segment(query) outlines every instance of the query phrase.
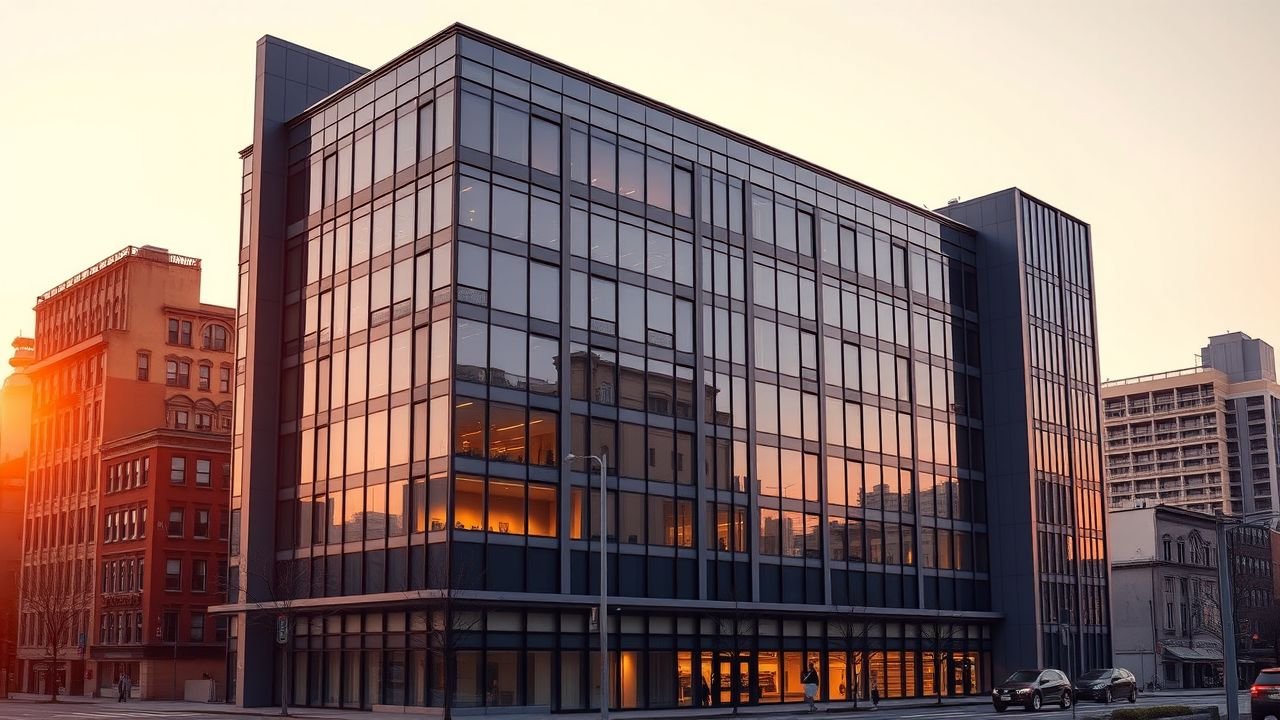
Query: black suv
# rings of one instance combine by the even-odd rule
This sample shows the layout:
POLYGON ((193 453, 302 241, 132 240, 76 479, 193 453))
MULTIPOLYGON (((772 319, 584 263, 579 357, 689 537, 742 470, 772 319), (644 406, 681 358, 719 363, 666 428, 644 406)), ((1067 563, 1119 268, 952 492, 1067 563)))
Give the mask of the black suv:
POLYGON ((1115 699, 1122 699, 1136 703, 1138 691, 1136 678, 1127 670, 1121 668, 1091 669, 1077 678, 1074 684, 1074 694, 1076 699, 1090 699, 1108 703, 1115 699))
POLYGON ((1010 705, 1019 705, 1030 711, 1039 711, 1043 705, 1057 703, 1064 709, 1069 708, 1074 700, 1070 681, 1064 673, 1055 669, 1018 670, 993 689, 991 697, 996 712, 1004 712, 1010 705))
POLYGON ((1275 717, 1280 718, 1280 668, 1268 668, 1260 672, 1250 690, 1250 708, 1252 720, 1265 720, 1269 717, 1275 717))

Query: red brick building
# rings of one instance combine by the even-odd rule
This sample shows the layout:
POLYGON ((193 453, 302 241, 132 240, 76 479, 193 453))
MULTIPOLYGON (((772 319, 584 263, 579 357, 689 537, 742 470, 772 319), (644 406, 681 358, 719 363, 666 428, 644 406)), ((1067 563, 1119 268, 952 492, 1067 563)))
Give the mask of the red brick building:
POLYGON ((200 261, 151 247, 127 247, 37 299, 35 361, 28 371, 34 390, 23 546, 23 577, 67 577, 78 620, 62 636, 58 662, 53 662, 39 619, 24 603, 19 650, 23 690, 44 693, 54 681, 68 694, 114 694, 117 675, 129 672, 137 696, 152 698, 182 697, 184 681, 209 676, 220 682, 224 673, 219 635, 202 610, 220 601, 219 569, 225 562, 232 387, 234 309, 200 303, 200 261))
POLYGON ((99 678, 109 681, 125 671, 139 685, 142 696, 154 698, 181 697, 183 680, 223 676, 226 628, 205 613, 206 607, 223 602, 229 520, 227 505, 230 473, 228 439, 203 431, 172 427, 150 430, 103 445, 102 535, 99 552, 99 595, 95 608, 98 625, 92 653, 99 678))

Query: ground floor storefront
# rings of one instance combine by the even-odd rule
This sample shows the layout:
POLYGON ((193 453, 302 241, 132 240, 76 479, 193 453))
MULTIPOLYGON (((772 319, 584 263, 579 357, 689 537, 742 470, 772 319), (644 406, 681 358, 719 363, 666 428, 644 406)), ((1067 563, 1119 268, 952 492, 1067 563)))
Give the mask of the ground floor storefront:
MULTIPOLYGON (((990 624, 859 617, 812 618, 739 614, 688 616, 627 611, 609 618, 610 706, 623 710, 802 702, 805 693, 800 677, 811 663, 820 674, 820 698, 824 701, 927 697, 983 694, 991 689, 990 624)), ((375 706, 536 707, 556 711, 588 710, 600 707, 598 632, 588 613, 495 608, 458 610, 367 612, 293 618, 287 661, 291 703, 303 706, 369 709, 375 706)), ((278 646, 272 665, 276 679, 281 675, 285 646, 278 646)), ((274 702, 279 702, 280 682, 276 680, 274 702)))
POLYGON ((92 672, 92 693, 99 697, 119 697, 120 679, 125 676, 129 677, 130 693, 128 697, 146 700, 180 700, 192 693, 208 695, 217 693, 223 683, 225 664, 223 649, 214 647, 180 648, 157 646, 138 648, 94 648, 89 666, 92 672), (207 689, 187 686, 193 682, 202 682, 207 689))
POLYGON ((56 690, 58 695, 80 696, 85 692, 85 664, 83 660, 61 659, 55 662, 47 659, 19 658, 19 664, 21 681, 19 690, 24 693, 51 695, 56 690))

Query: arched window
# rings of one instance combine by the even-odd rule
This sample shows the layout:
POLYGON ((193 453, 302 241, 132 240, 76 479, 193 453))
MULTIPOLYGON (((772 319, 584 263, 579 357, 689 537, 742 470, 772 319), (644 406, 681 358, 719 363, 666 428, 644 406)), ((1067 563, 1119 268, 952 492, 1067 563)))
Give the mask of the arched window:
POLYGON ((219 351, 227 351, 227 347, 229 334, 226 328, 218 324, 208 324, 203 331, 203 345, 204 349, 219 351))
POLYGON ((1172 561, 1172 541, 1170 536, 1166 534, 1162 538, 1163 559, 1167 561, 1172 561))
POLYGON ((1186 544, 1184 539, 1180 537, 1177 544, 1177 561, 1180 563, 1186 563, 1186 544))

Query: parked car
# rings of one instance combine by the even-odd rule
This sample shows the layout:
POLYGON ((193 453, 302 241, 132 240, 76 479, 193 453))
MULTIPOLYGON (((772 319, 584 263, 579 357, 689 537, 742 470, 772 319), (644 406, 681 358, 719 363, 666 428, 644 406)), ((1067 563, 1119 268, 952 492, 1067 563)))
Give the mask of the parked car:
POLYGON ((1109 703, 1116 699, 1124 699, 1132 703, 1136 702, 1138 693, 1137 680, 1133 674, 1122 668, 1093 669, 1079 676, 1073 684, 1074 697, 1079 700, 1089 699, 1109 703))
POLYGON ((1266 720, 1271 717, 1280 718, 1280 668, 1269 668, 1261 671, 1255 680, 1250 691, 1250 710, 1252 720, 1266 720))
POLYGON ((1064 673, 1055 669, 1043 669, 1041 670, 1020 670, 1015 672, 1002 682, 996 685, 992 692, 992 702, 997 712, 1004 712, 1010 705, 1019 705, 1030 711, 1039 711, 1043 705, 1056 703, 1065 709, 1071 707, 1074 698, 1070 681, 1064 673))

